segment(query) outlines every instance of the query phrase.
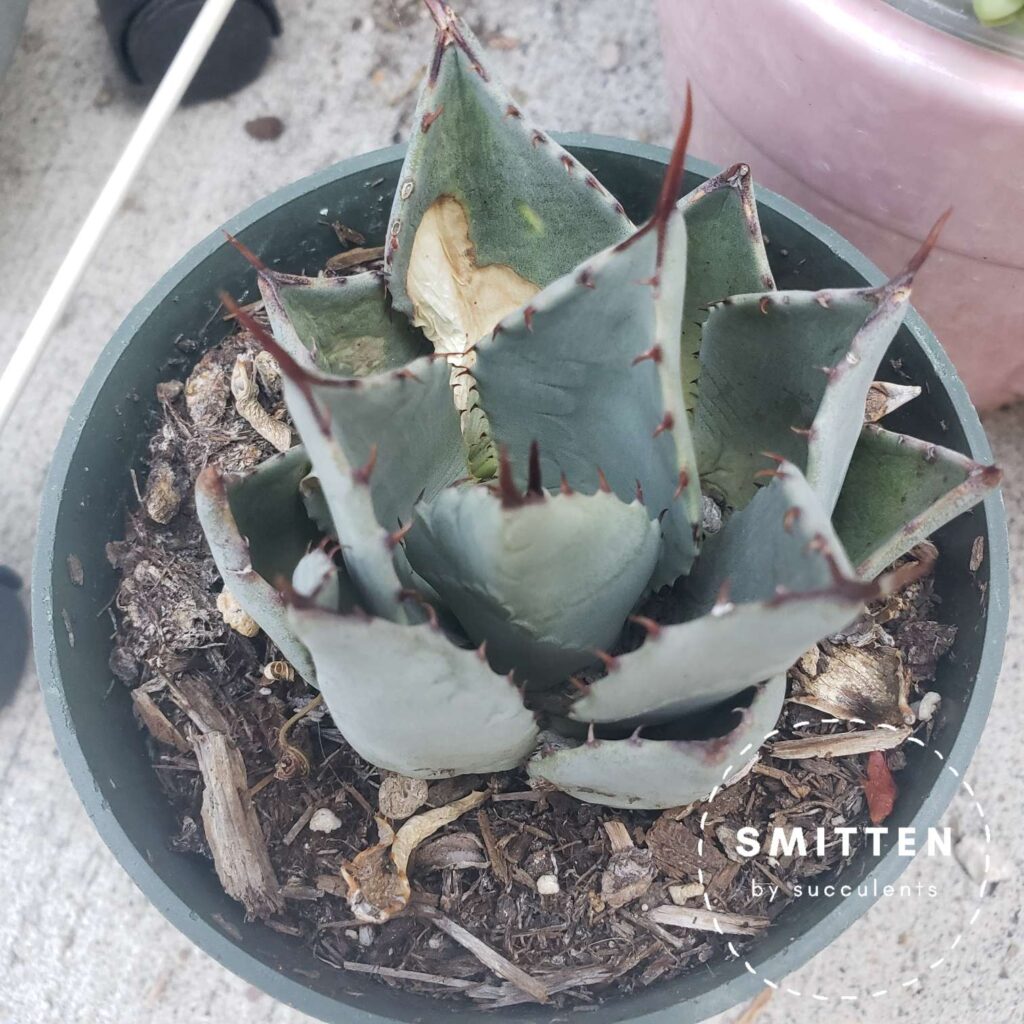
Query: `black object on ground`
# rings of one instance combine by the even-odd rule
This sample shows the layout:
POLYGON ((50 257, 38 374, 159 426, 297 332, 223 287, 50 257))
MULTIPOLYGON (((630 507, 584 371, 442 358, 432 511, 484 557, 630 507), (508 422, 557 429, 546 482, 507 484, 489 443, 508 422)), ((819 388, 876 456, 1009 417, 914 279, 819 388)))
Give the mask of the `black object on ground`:
MULTIPOLYGON (((155 88, 164 74, 203 5, 203 0, 97 0, 102 21, 122 68, 130 81, 155 88)), ((259 74, 269 53, 272 37, 280 34, 281 24, 274 0, 237 0, 184 97, 187 103, 226 96, 254 80, 259 74)))

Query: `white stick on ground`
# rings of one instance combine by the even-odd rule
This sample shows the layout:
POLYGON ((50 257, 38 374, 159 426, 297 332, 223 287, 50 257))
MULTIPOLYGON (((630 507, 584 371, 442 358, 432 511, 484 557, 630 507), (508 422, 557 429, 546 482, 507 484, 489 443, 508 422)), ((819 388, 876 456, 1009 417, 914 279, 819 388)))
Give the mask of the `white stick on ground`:
POLYGON ((133 181, 166 123, 176 109, 233 5, 234 0, 207 0, 201 10, 146 109, 129 142, 88 214, 45 295, 0 378, 0 426, 2 430, 82 275, 117 212, 133 181))

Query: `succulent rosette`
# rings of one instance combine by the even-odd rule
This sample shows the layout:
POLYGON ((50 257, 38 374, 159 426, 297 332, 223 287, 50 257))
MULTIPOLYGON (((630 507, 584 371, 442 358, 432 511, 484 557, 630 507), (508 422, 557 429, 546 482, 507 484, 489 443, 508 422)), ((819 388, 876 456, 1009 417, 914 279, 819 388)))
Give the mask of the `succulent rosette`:
POLYGON ((874 381, 876 372, 908 309, 912 281, 935 237, 929 239, 901 274, 879 288, 776 291, 761 235, 749 170, 739 164, 679 200, 689 109, 651 218, 638 227, 592 173, 526 117, 489 74, 471 31, 443 2, 428 0, 438 32, 389 222, 383 273, 311 278, 278 273, 253 254, 270 331, 244 312, 238 316, 279 361, 287 409, 303 443, 239 477, 209 466, 197 482, 197 508, 225 586, 308 682, 320 689, 338 727, 358 754, 380 768, 426 779, 527 767, 533 782, 612 806, 666 808, 704 797, 728 767, 750 758, 781 712, 787 669, 805 650, 855 621, 869 602, 899 588, 919 567, 878 574, 998 483, 999 472, 947 449, 888 431, 875 422, 918 390, 874 381))

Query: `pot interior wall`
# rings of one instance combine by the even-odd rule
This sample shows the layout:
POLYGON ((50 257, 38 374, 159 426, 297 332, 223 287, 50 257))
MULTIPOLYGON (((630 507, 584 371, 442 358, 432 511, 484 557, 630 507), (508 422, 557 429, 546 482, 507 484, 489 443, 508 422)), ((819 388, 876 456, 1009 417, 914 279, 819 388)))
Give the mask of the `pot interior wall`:
MULTIPOLYGON (((170 851, 167 840, 174 824, 123 690, 113 680, 107 665, 112 624, 103 612, 118 583, 104 556, 104 542, 122 537, 125 503, 134 502, 129 467, 141 471, 147 437, 155 422, 155 384, 172 377, 183 378, 202 351, 227 333, 216 296, 224 288, 244 302, 257 297, 253 273, 233 248, 209 244, 209 252, 157 306, 139 308, 122 329, 135 335, 113 363, 82 424, 63 486, 43 500, 59 501, 49 581, 54 640, 50 646, 51 676, 64 682, 63 706, 69 737, 61 737, 66 761, 87 803, 90 786, 100 795, 89 812, 101 819, 109 809, 129 842, 100 820, 101 832, 130 871, 140 855, 192 915, 272 969, 321 995, 359 1009, 330 1005, 316 997, 302 1009, 351 1021, 363 1011, 411 1021, 442 1013, 495 1019, 389 990, 361 976, 342 974, 314 961, 304 946, 259 924, 244 922, 238 905, 223 894, 209 862, 170 851), (84 587, 72 586, 65 564, 75 554, 84 568, 84 587), (182 339, 199 342, 196 350, 183 352, 182 339)), ((323 183, 253 221, 240 232, 243 241, 280 270, 313 272, 338 248, 328 223, 337 219, 365 233, 369 244, 381 244, 400 163, 397 158, 323 183)), ((976 578, 967 572, 972 542, 988 528, 983 508, 946 527, 937 538, 942 554, 938 569, 943 619, 961 624, 953 656, 945 660, 935 686, 944 696, 945 723, 934 743, 945 751, 956 737, 972 688, 985 633, 987 561, 976 578)), ((966 451, 966 440, 946 387, 906 325, 894 343, 883 376, 924 385, 927 394, 891 418, 888 425, 966 451)), ((762 222, 779 288, 860 285, 866 281, 824 242, 768 206, 761 207, 762 222)), ((678 1024, 701 1018, 713 1008, 692 1001, 746 972, 740 963, 720 963, 626 999, 613 1000, 588 1016, 595 1024, 629 1018, 674 1005, 672 1020, 678 1024)), ((659 186, 663 166, 653 158, 575 146, 576 155, 621 198, 634 220, 646 215, 659 186)), ((757 948, 756 961, 784 948, 831 913, 839 901, 813 900, 789 907, 757 948)), ((911 822, 942 769, 936 758, 911 750, 913 766, 900 777, 901 794, 891 825, 911 822)), ((280 997, 303 1002, 294 990, 254 973, 228 946, 207 950, 280 997)), ((188 926, 173 897, 143 883, 150 896, 177 923, 188 926)), ((544 1008, 522 1007, 505 1015, 538 1021, 552 1018, 544 1008)), ((876 862, 862 859, 845 878, 856 883, 876 862)), ((689 172, 685 187, 693 188, 705 175, 689 172)), ((847 913, 835 927, 836 934, 854 918, 847 913)))

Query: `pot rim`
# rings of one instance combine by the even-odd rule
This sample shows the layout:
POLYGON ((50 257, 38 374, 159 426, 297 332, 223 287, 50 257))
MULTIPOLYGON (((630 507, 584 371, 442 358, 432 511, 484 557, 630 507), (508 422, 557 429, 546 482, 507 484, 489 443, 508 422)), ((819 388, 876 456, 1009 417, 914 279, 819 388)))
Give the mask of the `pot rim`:
MULTIPOLYGON (((217 249, 226 245, 224 230, 236 236, 283 205, 340 177, 366 172, 404 157, 404 143, 338 162, 263 197, 193 247, 167 271, 130 312, 100 354, 69 414, 43 487, 32 577, 32 618, 37 672, 58 750, 85 810, 114 856, 140 890, 171 924, 226 968, 282 1002, 324 1020, 343 1019, 354 1024, 378 1024, 390 1018, 332 998, 271 967, 200 917, 161 877, 127 835, 97 786, 79 741, 64 696, 54 640, 54 618, 50 592, 62 491, 90 412, 108 375, 149 316, 171 295, 178 283, 217 249)), ((1008 619, 1009 566, 1006 521, 1001 493, 995 490, 985 500, 990 575, 982 651, 972 693, 945 763, 963 775, 984 729, 999 673, 1008 619)), ((756 947, 745 959, 768 978, 781 979, 822 951, 873 904, 876 898, 848 899, 777 952, 759 956, 756 947)), ((991 461, 991 451, 978 416, 950 360, 917 312, 910 308, 905 322, 952 400, 973 459, 991 461)), ((886 280, 880 270, 836 232, 785 198, 757 187, 757 199, 811 233, 874 286, 886 280)), ((663 147, 591 133, 555 133, 565 148, 611 152, 665 164, 669 154, 663 147)), ((757 994, 765 985, 758 975, 743 970, 699 996, 700 1012, 709 1017, 757 994)), ((957 790, 957 779, 943 771, 912 819, 917 826, 936 823, 957 790)), ((638 994, 608 1004, 610 1020, 642 1020, 655 1024, 678 1021, 679 1003, 635 1012, 638 994)), ((871 870, 880 890, 895 881, 908 862, 892 848, 871 870)), ((493 1020, 509 1017, 494 1011, 460 1010, 423 996, 423 1013, 493 1020)), ((719 171, 708 162, 690 158, 686 168, 708 177, 719 171)))

